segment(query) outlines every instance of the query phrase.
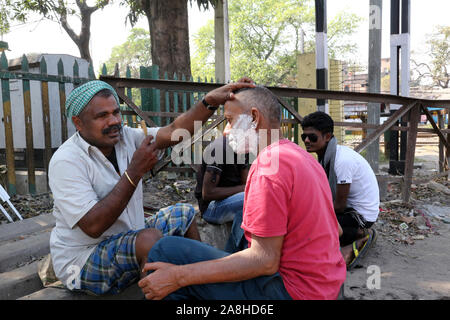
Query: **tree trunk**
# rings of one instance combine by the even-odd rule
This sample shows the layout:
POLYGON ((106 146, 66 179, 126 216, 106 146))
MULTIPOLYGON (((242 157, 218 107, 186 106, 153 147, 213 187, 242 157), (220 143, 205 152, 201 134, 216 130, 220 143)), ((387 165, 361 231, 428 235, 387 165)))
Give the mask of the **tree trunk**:
POLYGON ((82 11, 81 16, 81 22, 82 22, 80 35, 78 44, 76 43, 80 52, 80 56, 91 64, 92 64, 92 60, 89 45, 91 34, 90 28, 91 24, 91 14, 99 8, 90 8, 90 10, 86 9, 82 11))
POLYGON ((90 30, 91 22, 91 16, 94 12, 100 8, 96 6, 92 7, 87 6, 85 2, 77 0, 77 2, 80 12, 81 26, 81 30, 79 34, 76 34, 72 27, 68 24, 67 17, 67 11, 62 11, 60 18, 60 22, 62 26, 69 36, 74 42, 77 46, 80 53, 80 57, 86 60, 92 65, 92 58, 90 52, 89 43, 91 34, 90 30))
POLYGON ((188 14, 187 0, 172 0, 168 1, 162 0, 146 0, 143 8, 148 19, 150 32, 152 63, 159 66, 160 77, 163 78, 165 71, 171 79, 176 71, 180 78, 181 74, 185 75, 188 80, 191 75, 189 39, 188 14))

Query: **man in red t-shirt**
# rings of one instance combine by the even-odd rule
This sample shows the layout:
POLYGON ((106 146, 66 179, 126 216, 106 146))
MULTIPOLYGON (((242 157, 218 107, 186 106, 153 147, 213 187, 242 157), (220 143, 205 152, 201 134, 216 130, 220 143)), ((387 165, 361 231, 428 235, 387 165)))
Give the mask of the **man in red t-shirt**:
POLYGON ((232 129, 229 135, 230 145, 236 153, 250 152, 259 155, 251 167, 246 184, 242 227, 249 243, 249 248, 230 254, 194 240, 175 237, 165 237, 154 244, 143 271, 153 271, 140 281, 139 285, 147 299, 161 299, 167 297, 173 299, 336 299, 346 276, 346 266, 339 249, 338 224, 334 212, 329 184, 323 169, 312 156, 282 136, 280 130, 280 106, 275 96, 263 86, 239 91, 225 105, 224 114, 232 129))

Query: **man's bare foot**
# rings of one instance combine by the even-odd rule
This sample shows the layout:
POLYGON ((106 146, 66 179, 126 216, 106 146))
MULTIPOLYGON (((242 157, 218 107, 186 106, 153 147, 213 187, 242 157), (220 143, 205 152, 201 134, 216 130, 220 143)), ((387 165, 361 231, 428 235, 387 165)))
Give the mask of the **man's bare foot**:
POLYGON ((361 239, 367 237, 365 236, 369 235, 369 233, 368 229, 359 228, 357 234, 357 239, 361 239))
MULTIPOLYGON (((353 243, 351 244, 341 248, 341 252, 346 263, 348 265, 355 259, 355 255, 353 249, 353 243)), ((356 247, 359 252, 362 248, 367 241, 368 239, 367 235, 368 235, 368 231, 367 230, 367 234, 360 239, 356 240, 356 247)), ((362 232, 366 233, 365 231, 362 232)))

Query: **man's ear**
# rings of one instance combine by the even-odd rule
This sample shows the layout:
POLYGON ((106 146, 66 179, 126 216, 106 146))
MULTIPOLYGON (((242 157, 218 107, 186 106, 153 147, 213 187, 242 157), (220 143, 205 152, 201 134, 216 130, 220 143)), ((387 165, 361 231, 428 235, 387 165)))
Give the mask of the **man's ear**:
POLYGON ((253 121, 256 125, 256 128, 257 130, 261 123, 261 112, 256 108, 252 107, 251 110, 251 115, 253 119, 253 121))
POLYGON ((328 142, 332 139, 333 135, 333 133, 328 132, 326 133, 325 133, 324 137, 326 142, 328 142))
POLYGON ((82 128, 82 123, 81 119, 77 116, 72 116, 72 121, 74 124, 78 132, 79 130, 80 132, 81 126, 82 128))

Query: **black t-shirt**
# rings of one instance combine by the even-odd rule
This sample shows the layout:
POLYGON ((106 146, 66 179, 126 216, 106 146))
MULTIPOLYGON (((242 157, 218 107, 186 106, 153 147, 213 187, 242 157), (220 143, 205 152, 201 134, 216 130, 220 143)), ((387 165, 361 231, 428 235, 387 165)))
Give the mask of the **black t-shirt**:
POLYGON ((120 175, 120 172, 117 160, 115 148, 114 147, 110 155, 106 157, 113 165, 117 173, 120 175))
POLYGON ((225 136, 223 139, 218 138, 209 144, 204 150, 202 164, 196 175, 197 181, 195 192, 195 196, 197 199, 199 204, 199 208, 202 213, 206 210, 210 202, 202 199, 202 188, 204 175, 207 170, 216 172, 220 178, 218 185, 218 187, 230 187, 240 185, 242 184, 242 171, 249 168, 249 154, 239 155, 235 153, 228 144, 225 136))

